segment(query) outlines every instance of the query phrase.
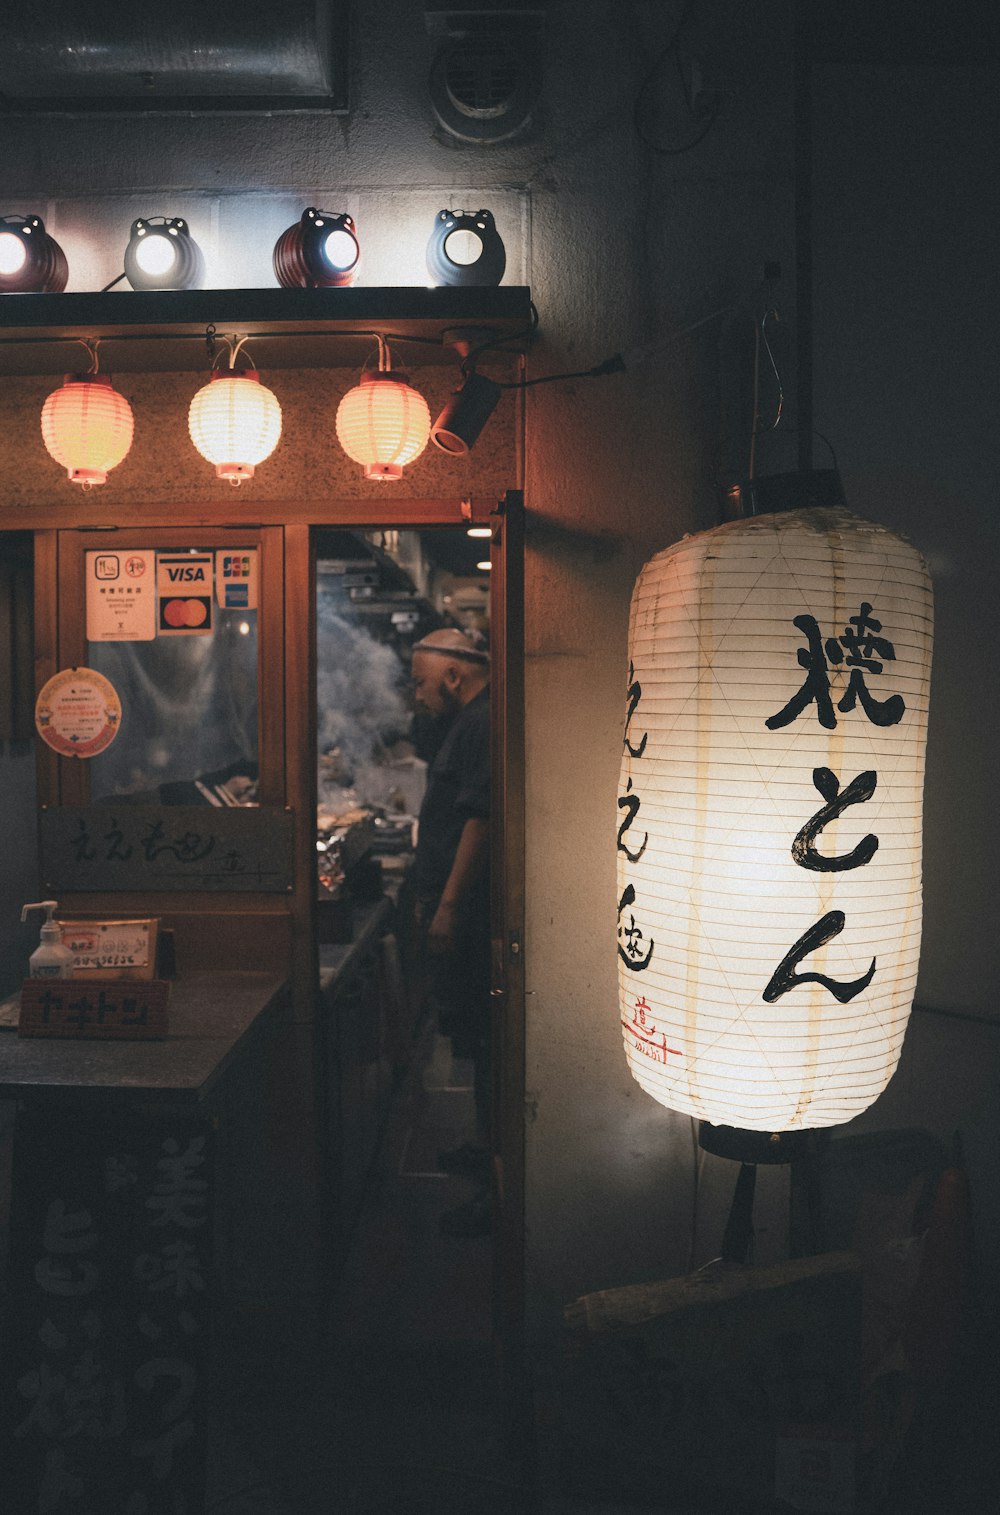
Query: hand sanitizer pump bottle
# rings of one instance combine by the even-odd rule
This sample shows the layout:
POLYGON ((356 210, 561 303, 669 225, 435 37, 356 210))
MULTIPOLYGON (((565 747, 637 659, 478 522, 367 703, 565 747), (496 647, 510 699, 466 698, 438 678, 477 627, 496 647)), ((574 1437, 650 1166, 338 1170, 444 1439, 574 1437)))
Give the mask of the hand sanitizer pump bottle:
POLYGON ((34 978, 72 978, 74 963, 73 953, 62 944, 60 926, 52 919, 57 906, 57 901, 45 901, 26 905, 22 908, 21 921, 25 922, 30 911, 45 909, 46 918, 41 928, 39 945, 29 958, 29 977, 34 978))

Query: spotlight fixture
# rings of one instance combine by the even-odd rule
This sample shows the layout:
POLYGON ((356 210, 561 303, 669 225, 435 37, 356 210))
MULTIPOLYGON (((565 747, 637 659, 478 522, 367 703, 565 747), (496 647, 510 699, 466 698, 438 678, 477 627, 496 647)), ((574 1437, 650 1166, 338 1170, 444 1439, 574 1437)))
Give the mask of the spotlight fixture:
POLYGON ((0 293, 42 292, 59 293, 64 290, 68 279, 68 266, 64 253, 56 241, 47 233, 40 216, 0 216, 0 293))
POLYGON ((452 394, 431 429, 431 439, 438 448, 453 455, 466 455, 478 438, 484 426, 496 407, 503 389, 495 382, 473 371, 469 373, 462 384, 452 394))
POLYGON ((215 466, 217 476, 236 486, 253 477, 256 466, 270 456, 281 437, 282 417, 280 405, 274 394, 261 383, 256 369, 235 370, 235 362, 243 342, 239 341, 230 349, 230 370, 213 370, 209 382, 194 395, 189 408, 189 433, 196 450, 215 466))
POLYGON ((438 213, 426 250, 427 270, 433 284, 449 286, 498 286, 504 274, 506 263, 504 244, 497 231, 492 213, 483 209, 475 213, 443 209, 438 213))
POLYGON ((97 373, 96 367, 91 373, 66 375, 63 386, 48 396, 41 411, 41 428, 44 445, 54 460, 66 468, 69 480, 87 487, 104 484, 109 471, 120 463, 129 451, 133 436, 133 415, 127 399, 113 388, 110 377, 97 373))
POLYGON ((200 284, 203 272, 203 261, 199 247, 190 234, 188 224, 183 218, 156 216, 138 219, 133 222, 124 260, 125 277, 135 291, 194 288, 200 284))
POLYGON ((360 384, 348 392, 341 401, 336 416, 336 430, 341 446, 351 459, 364 465, 365 478, 390 482, 402 478, 402 467, 420 455, 426 446, 430 431, 430 414, 424 397, 410 386, 406 373, 390 371, 390 357, 387 343, 379 337, 379 371, 362 372, 360 384))
POLYGON ((360 248, 353 219, 347 213, 333 214, 311 207, 304 210, 299 222, 286 229, 276 241, 273 253, 273 267, 278 283, 286 288, 344 287, 353 284, 359 268, 360 248))

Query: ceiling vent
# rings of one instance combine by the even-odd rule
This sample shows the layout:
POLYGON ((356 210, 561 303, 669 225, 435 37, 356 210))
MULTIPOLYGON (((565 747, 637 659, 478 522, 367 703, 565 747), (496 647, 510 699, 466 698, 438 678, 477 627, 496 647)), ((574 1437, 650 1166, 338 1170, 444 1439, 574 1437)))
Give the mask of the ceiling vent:
POLYGON ((73 5, 42 0, 35 4, 8 7, 0 53, 0 112, 112 112, 346 110, 350 0, 282 0, 279 6, 248 5, 245 0, 172 0, 166 5, 127 5, 118 0, 74 0, 73 5))
POLYGON ((531 123, 541 89, 541 56, 545 10, 543 5, 502 4, 494 2, 446 8, 429 3, 425 8, 428 35, 439 44, 428 81, 431 102, 440 127, 460 141, 482 145, 505 141, 525 131, 531 123))

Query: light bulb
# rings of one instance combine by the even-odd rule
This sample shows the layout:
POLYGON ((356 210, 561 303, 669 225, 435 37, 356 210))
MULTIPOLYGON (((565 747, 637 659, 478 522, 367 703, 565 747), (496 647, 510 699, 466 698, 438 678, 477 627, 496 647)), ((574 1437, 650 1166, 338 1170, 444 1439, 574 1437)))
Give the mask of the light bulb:
POLYGON ((340 270, 349 269, 357 261, 358 253, 357 243, 350 234, 342 230, 335 230, 326 237, 324 245, 324 256, 333 268, 340 270))
POLYGON ((447 258, 457 265, 466 266, 474 264, 483 254, 483 241, 474 231, 467 229, 458 229, 450 234, 445 240, 443 249, 447 258))
POLYGON ((8 232, 0 233, 0 274, 10 275, 19 271, 23 266, 27 256, 25 247, 21 239, 8 232))
POLYGON ((152 276, 160 276, 168 272, 173 266, 176 256, 176 246, 165 236, 159 234, 147 235, 139 240, 136 250, 136 262, 143 271, 152 276))

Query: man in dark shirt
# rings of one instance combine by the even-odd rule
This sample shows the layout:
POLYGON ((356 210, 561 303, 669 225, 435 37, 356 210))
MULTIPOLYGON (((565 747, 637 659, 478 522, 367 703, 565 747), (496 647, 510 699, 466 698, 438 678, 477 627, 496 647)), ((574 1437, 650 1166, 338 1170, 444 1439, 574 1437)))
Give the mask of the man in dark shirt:
MULTIPOLYGON (((450 1035, 456 1055, 473 1059, 479 1142, 441 1156, 444 1163, 484 1179, 488 1174, 490 1052, 489 977, 490 953, 489 840, 490 770, 488 657, 457 629, 445 628, 431 633, 412 648, 412 673, 417 707, 448 727, 428 770, 427 787, 420 813, 414 877, 418 913, 425 936, 431 990, 437 1003, 442 1030, 450 1035)), ((455 1234, 483 1234, 489 1230, 489 1202, 486 1188, 469 1204, 442 1216, 442 1228, 455 1234)))

